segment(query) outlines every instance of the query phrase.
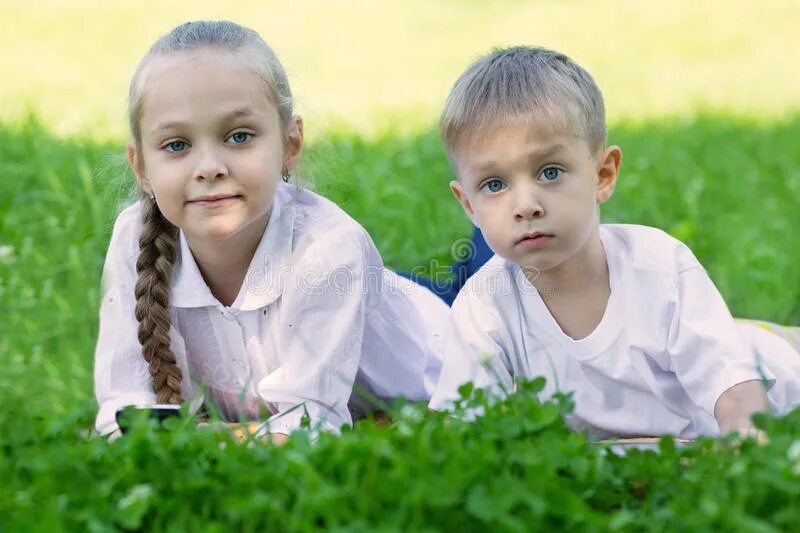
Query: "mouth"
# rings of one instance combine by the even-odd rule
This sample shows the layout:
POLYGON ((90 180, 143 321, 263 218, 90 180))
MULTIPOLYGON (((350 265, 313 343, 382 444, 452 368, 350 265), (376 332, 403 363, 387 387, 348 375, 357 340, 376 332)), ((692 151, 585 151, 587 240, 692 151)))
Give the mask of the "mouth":
POLYGON ((220 206, 237 200, 241 198, 241 195, 233 194, 216 194, 212 195, 207 195, 194 198, 188 201, 187 204, 190 204, 208 207, 220 206))
POLYGON ((515 244, 527 249, 536 249, 544 247, 555 235, 539 232, 534 232, 532 233, 527 233, 517 240, 515 244))

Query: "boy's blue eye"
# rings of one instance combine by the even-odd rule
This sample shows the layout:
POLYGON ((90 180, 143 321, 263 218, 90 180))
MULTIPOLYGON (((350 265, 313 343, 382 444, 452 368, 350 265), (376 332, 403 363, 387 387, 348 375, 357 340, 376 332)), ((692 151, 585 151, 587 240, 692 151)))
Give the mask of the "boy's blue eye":
POLYGON ((497 193, 505 188, 505 183, 498 179, 490 179, 483 184, 481 188, 491 193, 497 193))
POLYGON ((553 181, 559 178, 564 171, 556 167, 547 167, 540 173, 540 178, 545 181, 553 181))
POLYGON ((252 134, 245 132, 234 132, 228 139, 234 144, 242 144, 248 141, 252 136, 252 134))
POLYGON ((187 144, 185 141, 175 140, 177 141, 172 141, 165 145, 165 149, 169 152, 178 153, 183 151, 187 148, 187 144))

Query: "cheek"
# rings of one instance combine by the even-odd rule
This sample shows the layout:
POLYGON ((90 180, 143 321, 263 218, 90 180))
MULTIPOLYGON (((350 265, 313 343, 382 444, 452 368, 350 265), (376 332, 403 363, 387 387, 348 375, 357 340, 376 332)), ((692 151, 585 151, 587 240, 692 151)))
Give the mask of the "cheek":
POLYGON ((494 210, 492 204, 484 199, 479 197, 476 197, 469 199, 469 205, 473 213, 472 218, 482 222, 487 222, 494 218, 494 210))
POLYGON ((509 217, 505 207, 499 202, 485 202, 473 207, 473 221, 475 225, 479 226, 488 239, 500 237, 507 234, 510 227, 508 223, 509 217))
POLYGON ((257 154, 243 162, 242 170, 248 175, 253 177, 258 176, 265 180, 271 181, 279 181, 283 164, 281 157, 282 152, 276 151, 266 151, 263 153, 257 154))
POLYGON ((247 182, 242 182, 244 189, 249 195, 251 201, 256 203, 252 206, 258 209, 270 209, 281 181, 280 170, 275 171, 271 168, 266 170, 262 167, 260 172, 253 172, 247 182))
POLYGON ((579 231, 586 226, 590 226, 594 216, 595 204, 583 201, 579 203, 572 203, 565 212, 565 219, 569 221, 569 225, 579 231))
POLYGON ((174 226, 181 227, 185 215, 178 206, 183 206, 181 204, 163 194, 160 197, 158 191, 156 193, 157 203, 163 217, 174 226))
POLYGON ((278 185, 277 181, 271 180, 268 182, 263 184, 261 188, 261 197, 263 203, 268 204, 269 209, 274 201, 274 200, 278 185))
POLYGON ((583 220, 591 217, 597 206, 595 191, 587 187, 576 188, 564 195, 560 201, 563 206, 562 212, 571 219, 576 220, 583 220))
POLYGON ((176 176, 174 172, 170 173, 161 171, 163 172, 153 172, 148 175, 151 185, 157 197, 161 197, 165 199, 169 198, 171 202, 176 202, 178 197, 183 197, 183 193, 184 181, 176 176))

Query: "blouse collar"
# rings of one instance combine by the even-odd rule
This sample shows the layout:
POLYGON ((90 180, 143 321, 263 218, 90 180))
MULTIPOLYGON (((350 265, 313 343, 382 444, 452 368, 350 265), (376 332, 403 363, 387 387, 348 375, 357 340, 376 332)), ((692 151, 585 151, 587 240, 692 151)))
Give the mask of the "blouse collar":
MULTIPOLYGON (((230 308, 241 311, 250 311, 264 307, 276 300, 281 294, 290 271, 296 201, 294 202, 294 187, 281 184, 277 190, 267 225, 249 266, 242 286, 237 297, 230 308)), ((190 250, 183 231, 179 231, 180 251, 174 267, 171 295, 171 305, 175 307, 188 308, 212 306, 217 307, 222 306, 205 282, 190 250)))

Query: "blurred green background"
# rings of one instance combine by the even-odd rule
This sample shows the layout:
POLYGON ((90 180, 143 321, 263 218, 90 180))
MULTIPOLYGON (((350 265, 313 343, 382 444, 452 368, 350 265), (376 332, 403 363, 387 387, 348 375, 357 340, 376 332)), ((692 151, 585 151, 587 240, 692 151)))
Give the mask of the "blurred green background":
POLYGON ((389 266, 441 274, 452 260, 451 243, 469 234, 469 224, 446 187, 451 175, 435 130, 437 116, 452 82, 472 59, 496 45, 535 44, 562 50, 593 73, 606 98, 611 141, 621 145, 625 154, 618 191, 604 209, 605 220, 655 225, 686 241, 706 266, 737 315, 800 324, 800 210, 796 209, 800 195, 800 3, 793 0, 561 1, 398 1, 306 0, 294 2, 117 2, 36 0, 5 0, 0 7, 0 399, 0 435, 33 419, 88 427, 94 412, 91 377, 100 272, 112 222, 132 183, 124 165, 126 86, 137 62, 156 38, 184 20, 223 17, 257 29, 275 49, 288 71, 309 138, 304 178, 368 227, 389 266))

